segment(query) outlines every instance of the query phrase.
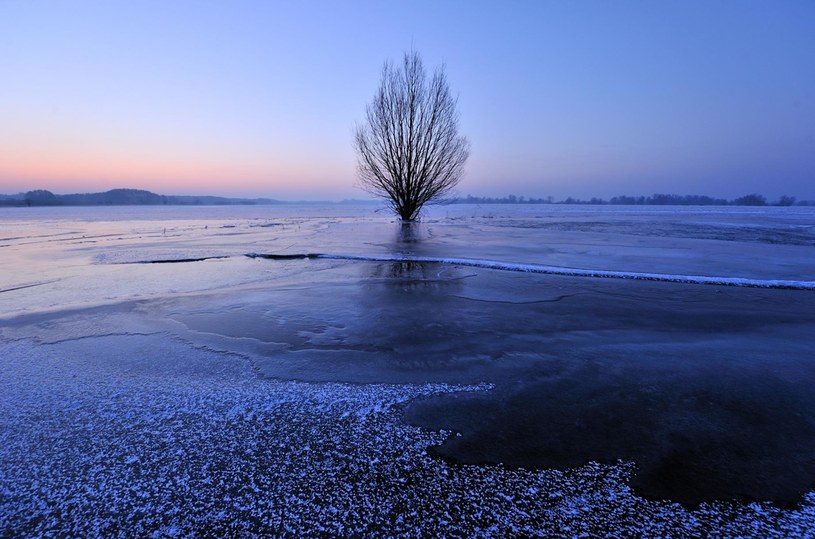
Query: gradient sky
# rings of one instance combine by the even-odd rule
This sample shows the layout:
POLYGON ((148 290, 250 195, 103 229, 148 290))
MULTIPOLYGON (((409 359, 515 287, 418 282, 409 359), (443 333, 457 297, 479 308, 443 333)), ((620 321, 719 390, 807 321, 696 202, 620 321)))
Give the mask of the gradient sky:
POLYGON ((471 140, 472 154, 458 194, 601 197, 623 194, 694 193, 732 198, 749 192, 815 198, 815 1, 480 2, 400 1, 364 2, 46 1, 0 0, 0 194, 43 188, 62 194, 132 186, 167 194, 212 194, 300 199, 335 199, 366 196, 356 188, 352 132, 377 88, 383 62, 414 46, 430 69, 444 62, 453 93, 458 93, 462 132, 471 140))

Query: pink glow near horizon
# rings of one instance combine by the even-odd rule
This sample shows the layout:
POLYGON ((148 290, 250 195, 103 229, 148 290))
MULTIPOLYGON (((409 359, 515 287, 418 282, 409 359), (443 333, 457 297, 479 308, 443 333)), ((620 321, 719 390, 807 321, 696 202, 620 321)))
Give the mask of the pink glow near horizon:
POLYGON ((355 159, 350 139, 378 83, 383 60, 396 59, 414 42, 429 71, 445 63, 451 88, 459 98, 462 132, 473 144, 460 195, 602 198, 659 193, 698 194, 730 198, 757 191, 773 199, 783 194, 815 199, 815 72, 808 52, 815 49, 815 4, 811 2, 739 5, 678 3, 639 4, 529 2, 510 9, 498 2, 463 9, 457 4, 420 1, 408 3, 310 3, 60 2, 0 2, 0 55, 4 77, 0 89, 0 194, 47 188, 56 193, 99 191, 122 187, 147 189, 164 194, 199 194, 323 200, 366 196, 355 185, 355 159), (460 21, 459 31, 451 31, 449 20, 460 21))
POLYGON ((336 158, 321 162, 291 155, 286 159, 271 156, 264 160, 262 156, 235 156, 203 152, 199 155, 170 155, 171 152, 125 151, 121 148, 96 148, 92 151, 56 145, 50 150, 36 144, 18 145, 11 150, 0 147, 7 158, 0 162, 0 193, 11 193, 37 189, 46 189, 57 193, 103 191, 119 187, 146 189, 165 194, 216 194, 242 196, 290 197, 314 195, 334 196, 344 194, 353 180, 353 163, 343 162, 336 158), (338 178, 338 171, 345 171, 344 178, 338 178))

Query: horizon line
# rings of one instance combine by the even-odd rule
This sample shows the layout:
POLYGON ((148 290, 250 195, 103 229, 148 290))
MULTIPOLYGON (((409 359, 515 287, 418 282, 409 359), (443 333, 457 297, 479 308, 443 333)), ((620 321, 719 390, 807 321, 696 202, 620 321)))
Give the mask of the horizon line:
MULTIPOLYGON (((615 199, 619 201, 623 199, 628 200, 622 205, 652 205, 647 201, 660 197, 679 199, 706 199, 707 204, 701 205, 710 205, 710 201, 731 204, 743 199, 754 197, 763 201, 760 205, 792 205, 815 202, 808 199, 800 199, 796 196, 782 195, 774 202, 760 193, 754 192, 732 198, 718 197, 700 194, 653 193, 649 195, 634 195, 620 194, 608 198, 594 197, 583 199, 571 196, 557 200, 551 195, 536 197, 532 196, 509 194, 501 196, 475 196, 471 194, 451 196, 435 202, 435 204, 443 204, 447 202, 466 202, 469 198, 478 203, 556 204, 560 203, 589 204, 613 204, 615 199)), ((299 203, 345 203, 352 202, 373 203, 381 201, 381 197, 363 198, 347 197, 340 199, 316 199, 300 198, 296 199, 276 198, 269 196, 243 196, 200 194, 186 195, 157 193, 146 189, 136 188, 113 188, 105 191, 57 193, 47 189, 34 189, 12 193, 0 193, 0 199, 9 200, 26 200, 25 196, 35 193, 40 193, 44 196, 65 197, 101 195, 118 192, 128 192, 146 194, 167 198, 188 199, 203 198, 218 199, 226 201, 242 201, 251 202, 266 201, 274 203, 294 204, 299 203)))

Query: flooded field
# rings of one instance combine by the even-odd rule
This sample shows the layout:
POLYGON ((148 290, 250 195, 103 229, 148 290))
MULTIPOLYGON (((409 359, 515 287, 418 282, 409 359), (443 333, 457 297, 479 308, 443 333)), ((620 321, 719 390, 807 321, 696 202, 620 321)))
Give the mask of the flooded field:
POLYGON ((727 208, 516 205, 435 207, 417 224, 405 227, 369 204, 324 206, 16 208, 0 210, 0 529, 7 535, 84 534, 352 535, 615 536, 812 536, 815 526, 815 208, 727 208))

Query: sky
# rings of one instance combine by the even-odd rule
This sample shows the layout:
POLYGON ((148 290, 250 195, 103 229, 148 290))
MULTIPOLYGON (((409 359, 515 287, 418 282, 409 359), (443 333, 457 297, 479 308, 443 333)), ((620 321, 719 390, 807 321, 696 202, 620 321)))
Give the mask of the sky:
POLYGON ((320 200, 367 197, 357 186, 352 135, 378 85, 383 63, 413 48, 420 53, 429 72, 444 64, 451 90, 458 98, 461 131, 471 142, 471 154, 458 195, 603 198, 657 193, 698 194, 730 198, 757 191, 773 199, 784 194, 815 200, 815 1, 764 1, 473 1, 285 2, 261 1, 52 1, 0 0, 0 194, 40 188, 59 193, 102 191, 122 187, 146 189, 163 194, 202 194, 320 200))

